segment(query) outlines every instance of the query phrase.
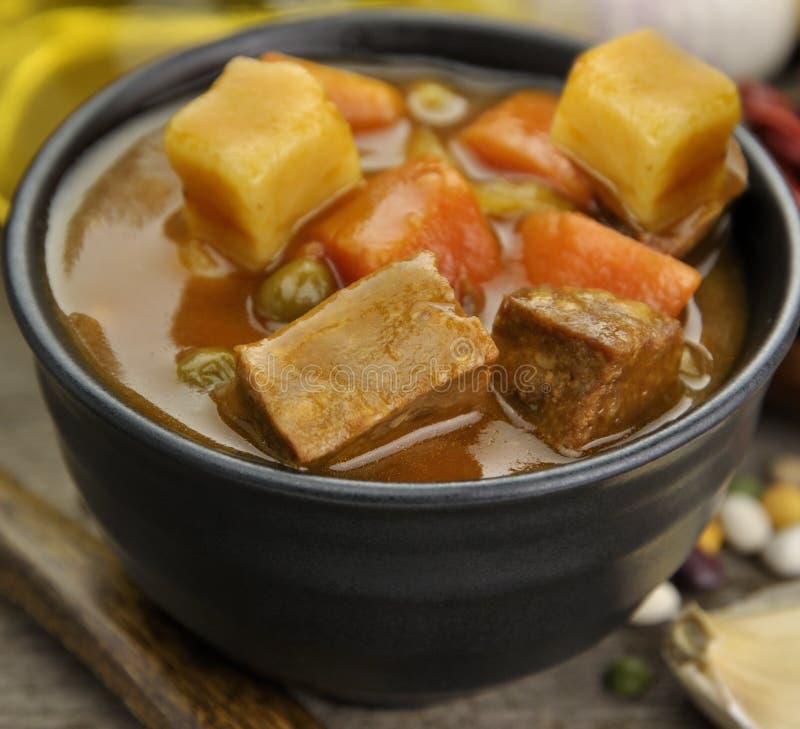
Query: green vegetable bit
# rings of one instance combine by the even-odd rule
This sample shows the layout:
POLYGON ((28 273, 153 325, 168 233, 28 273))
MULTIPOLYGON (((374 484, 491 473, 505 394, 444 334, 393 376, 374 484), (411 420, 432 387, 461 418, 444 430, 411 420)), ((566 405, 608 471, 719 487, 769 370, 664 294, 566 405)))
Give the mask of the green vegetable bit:
POLYGON ((571 210, 575 207, 567 200, 544 184, 529 180, 515 181, 500 179, 494 179, 484 182, 477 182, 473 184, 481 208, 484 214, 493 217, 501 217, 529 212, 542 209, 552 209, 571 210))
POLYGON ((603 680, 605 688, 611 693, 626 698, 637 698, 643 695, 653 682, 653 672, 647 663, 640 658, 633 656, 624 656, 615 660, 609 665, 604 674, 603 680))
POLYGON ((233 353, 227 349, 219 347, 202 347, 193 349, 183 354, 177 361, 177 375, 184 382, 191 386, 205 391, 209 391, 232 380, 235 375, 235 361, 233 353))
POLYGON ((440 157, 444 159, 448 159, 448 153, 439 138, 434 131, 427 127, 416 127, 409 136, 406 146, 406 154, 408 158, 412 158, 432 155, 440 157))
POLYGON ((763 488, 761 481, 757 478, 752 476, 740 476, 733 479, 729 488, 729 493, 740 493, 758 499, 763 488))
POLYGON ((259 287, 254 298, 255 311, 260 316, 271 321, 289 322, 299 317, 320 303, 334 292, 337 287, 333 275, 324 261, 309 257, 302 257, 291 261, 273 272, 259 287))

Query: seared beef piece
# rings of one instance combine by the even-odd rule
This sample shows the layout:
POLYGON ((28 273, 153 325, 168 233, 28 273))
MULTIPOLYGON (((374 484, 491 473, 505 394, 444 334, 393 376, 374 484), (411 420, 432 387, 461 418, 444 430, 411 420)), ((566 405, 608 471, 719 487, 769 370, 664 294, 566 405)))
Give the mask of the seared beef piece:
POLYGON ((605 291, 590 289, 559 288, 543 285, 519 290, 505 297, 493 325, 493 336, 500 350, 500 362, 506 375, 507 391, 515 392, 526 406, 521 409, 542 440, 558 450, 579 450, 596 440, 643 424, 666 408, 677 395, 677 379, 683 344, 682 330, 678 321, 658 312, 644 303, 619 298, 605 291))
POLYGON ((478 318, 465 316, 448 281, 437 272, 434 255, 425 251, 410 260, 390 264, 338 292, 299 319, 264 340, 237 348, 237 372, 240 386, 246 391, 266 442, 275 454, 298 464, 326 463, 362 453, 420 425, 441 420, 471 409, 471 395, 476 389, 485 392, 487 379, 480 366, 496 361, 497 348, 478 318))

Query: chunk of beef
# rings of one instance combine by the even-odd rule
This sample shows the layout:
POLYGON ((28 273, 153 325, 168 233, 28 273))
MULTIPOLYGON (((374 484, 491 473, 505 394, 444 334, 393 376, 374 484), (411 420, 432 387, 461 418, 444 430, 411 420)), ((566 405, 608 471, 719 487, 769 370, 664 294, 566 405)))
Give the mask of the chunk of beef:
POLYGON ((423 422, 442 420, 469 409, 469 392, 481 388, 481 377, 473 383, 471 375, 480 372, 481 366, 495 361, 498 349, 478 318, 465 316, 448 282, 437 272, 434 255, 425 251, 410 260, 390 264, 338 292, 299 319, 264 340, 237 348, 238 381, 252 402, 267 442, 278 455, 297 463, 330 462, 332 458, 359 454, 423 422))
POLYGON ((557 288, 544 285, 519 290, 505 297, 493 325, 493 335, 500 351, 500 362, 507 376, 508 389, 515 391, 526 406, 524 413, 542 440, 558 450, 579 450, 599 439, 639 426, 667 407, 677 393, 677 379, 683 343, 682 330, 678 321, 658 312, 646 304, 619 298, 605 291, 591 289, 557 288))

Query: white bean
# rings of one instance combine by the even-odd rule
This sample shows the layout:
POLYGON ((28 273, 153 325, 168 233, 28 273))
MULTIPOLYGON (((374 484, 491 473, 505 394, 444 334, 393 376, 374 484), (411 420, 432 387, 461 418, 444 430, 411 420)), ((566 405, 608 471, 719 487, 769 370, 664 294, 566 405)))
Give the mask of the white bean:
POLYGON ((737 551, 743 554, 753 554, 765 548, 772 535, 772 528, 769 515, 759 501, 745 494, 734 493, 727 496, 720 511, 719 517, 724 530, 727 542, 737 551))
POLYGON ((777 575, 783 577, 800 577, 800 524, 782 530, 775 535, 761 554, 764 563, 777 575))
POLYGON ((630 625, 642 626, 651 625, 665 622, 676 617, 681 607, 681 597, 679 592, 671 582, 664 582, 657 586, 641 603, 629 620, 630 625))

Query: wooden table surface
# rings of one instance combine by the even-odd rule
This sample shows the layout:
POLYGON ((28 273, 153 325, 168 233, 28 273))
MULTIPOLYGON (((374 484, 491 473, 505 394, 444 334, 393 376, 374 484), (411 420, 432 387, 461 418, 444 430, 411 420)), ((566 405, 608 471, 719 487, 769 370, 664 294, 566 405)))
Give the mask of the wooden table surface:
MULTIPOLYGON (((707 729, 711 726, 693 710, 658 658, 659 629, 625 629, 616 632, 590 651, 554 669, 468 698, 423 710, 368 710, 335 704, 305 695, 300 698, 328 729, 686 729, 707 729), (649 658, 656 669, 656 682, 645 697, 637 701, 624 701, 605 695, 599 681, 607 661, 623 653, 634 653, 649 658)), ((133 729, 138 726, 120 703, 96 681, 94 677, 18 609, 0 598, 0 729, 133 729)), ((14 325, 3 295, 0 307, 0 466, 72 517, 86 519, 60 458, 53 429, 46 415, 33 375, 31 357, 14 325)), ((763 422, 757 442, 748 456, 747 469, 755 469, 772 454, 789 451, 800 452, 800 425, 771 417, 763 422)), ((727 568, 733 577, 722 594, 710 598, 722 602, 765 581, 761 569, 745 561, 728 560, 727 568)))

